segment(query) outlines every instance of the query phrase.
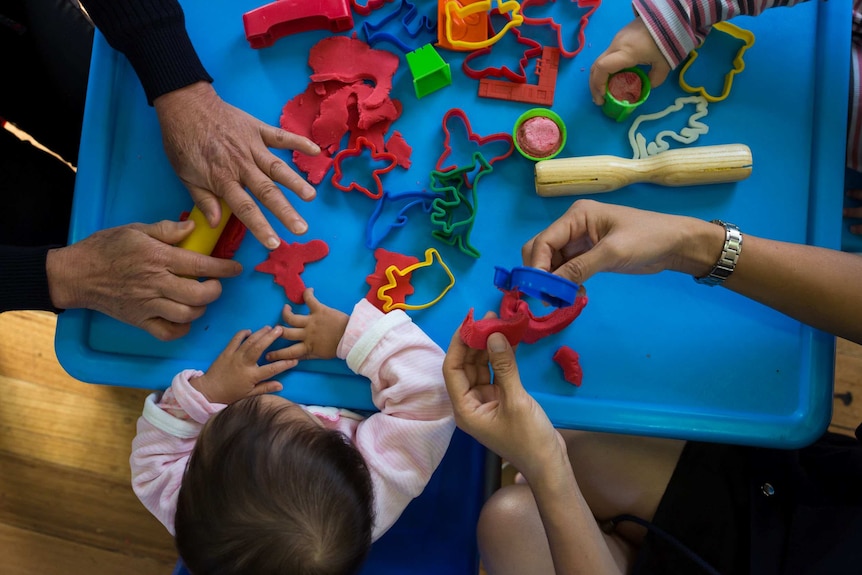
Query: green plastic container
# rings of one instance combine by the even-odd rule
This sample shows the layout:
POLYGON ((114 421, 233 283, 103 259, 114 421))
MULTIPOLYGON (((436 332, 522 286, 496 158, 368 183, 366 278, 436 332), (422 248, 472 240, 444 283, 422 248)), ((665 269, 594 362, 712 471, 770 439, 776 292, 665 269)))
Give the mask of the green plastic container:
POLYGON ((650 83, 648 77, 645 72, 638 67, 630 67, 622 70, 608 77, 605 93, 605 101, 602 107, 602 111, 609 117, 619 122, 624 120, 639 106, 647 99, 650 93, 650 83), (641 78, 642 84, 640 98, 635 102, 622 101, 615 99, 607 88, 611 77, 624 72, 634 72, 641 78))

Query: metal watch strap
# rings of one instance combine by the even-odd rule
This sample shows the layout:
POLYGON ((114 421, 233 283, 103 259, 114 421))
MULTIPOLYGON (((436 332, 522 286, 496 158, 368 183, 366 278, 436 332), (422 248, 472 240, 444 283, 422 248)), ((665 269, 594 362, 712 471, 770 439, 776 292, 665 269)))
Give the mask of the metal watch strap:
POLYGON ((707 285, 711 287, 719 285, 733 273, 742 249, 743 239, 742 235, 738 227, 734 224, 718 220, 712 220, 711 223, 724 227, 725 231, 725 240, 721 255, 708 275, 694 278, 697 283, 707 285))

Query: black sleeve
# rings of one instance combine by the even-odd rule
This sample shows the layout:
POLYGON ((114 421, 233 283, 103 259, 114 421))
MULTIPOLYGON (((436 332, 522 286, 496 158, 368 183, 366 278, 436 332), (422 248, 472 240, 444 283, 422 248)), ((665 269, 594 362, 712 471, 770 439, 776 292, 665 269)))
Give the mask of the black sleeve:
POLYGON ((149 105, 158 97, 166 93, 202 80, 212 82, 211 78, 203 66, 187 33, 183 11, 177 0, 81 0, 82 4, 99 30, 111 46, 125 55, 133 67, 144 89, 149 105))
POLYGON ((0 290, 0 312, 15 310, 45 310, 57 313, 63 311, 53 306, 50 297, 46 267, 47 252, 57 246, 31 247, 0 246, 0 278, 3 278, 0 290))

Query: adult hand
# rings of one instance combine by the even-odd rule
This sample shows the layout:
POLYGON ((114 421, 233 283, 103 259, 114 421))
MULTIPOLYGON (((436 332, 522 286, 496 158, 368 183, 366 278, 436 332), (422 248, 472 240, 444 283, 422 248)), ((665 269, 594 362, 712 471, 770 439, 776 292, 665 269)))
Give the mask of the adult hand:
POLYGON ((618 32, 607 49, 597 57, 590 70, 590 89, 593 101, 597 105, 603 105, 606 85, 609 76, 623 69, 639 65, 646 65, 650 67, 648 75, 652 87, 657 87, 663 83, 670 71, 671 67, 659 49, 644 23, 640 18, 636 18, 618 32))
POLYGON ((297 343, 282 349, 273 351, 267 354, 267 359, 271 361, 279 359, 330 359, 336 357, 338 345, 345 332, 349 319, 348 315, 340 311, 325 305, 315 298, 312 288, 307 288, 303 293, 304 302, 309 308, 309 315, 295 314, 289 304, 284 306, 283 315, 284 322, 292 327, 286 327, 283 332, 283 338, 297 343))
POLYGON ((539 405, 526 391, 521 382, 514 352, 505 337, 499 333, 490 334, 486 351, 469 348, 460 338, 457 330, 452 339, 443 364, 443 375, 452 404, 457 426, 513 465, 530 481, 555 464, 568 468, 568 460, 563 440, 539 405))
POLYGON ((205 374, 190 380, 190 384, 204 395, 210 403, 230 404, 244 398, 282 390, 282 385, 271 378, 295 366, 297 361, 278 361, 262 365, 257 364, 261 355, 282 333, 281 326, 271 327, 267 326, 253 333, 249 330, 242 330, 236 334, 206 372, 205 374))
POLYGON ((163 221, 153 224, 132 224, 102 230, 70 246, 49 251, 46 265, 50 293, 53 304, 60 309, 83 308, 99 311, 121 321, 144 329, 159 339, 168 340, 179 338, 189 331, 190 323, 205 312, 206 306, 221 295, 221 285, 217 279, 198 280, 193 278, 223 278, 237 276, 243 269, 238 262, 205 256, 173 246, 190 233, 194 226, 192 222, 163 221))
POLYGON ((724 240, 724 229, 705 221, 689 217, 664 214, 589 200, 578 200, 558 219, 526 243, 522 249, 522 260, 527 265, 550 271, 581 284, 597 272, 606 271, 631 274, 651 274, 666 270, 674 270, 696 276, 707 275, 720 255, 724 240))
POLYGON ((278 182, 294 192, 304 201, 311 201, 316 195, 315 189, 268 148, 296 150, 309 155, 317 155, 320 151, 318 146, 306 138, 267 124, 223 101, 208 82, 199 82, 156 98, 154 104, 161 127, 164 147, 169 160, 194 201, 214 228, 220 220, 221 212, 218 198, 223 198, 232 211, 261 243, 269 249, 277 248, 281 241, 246 188, 294 234, 304 234, 308 226, 274 182, 278 182))

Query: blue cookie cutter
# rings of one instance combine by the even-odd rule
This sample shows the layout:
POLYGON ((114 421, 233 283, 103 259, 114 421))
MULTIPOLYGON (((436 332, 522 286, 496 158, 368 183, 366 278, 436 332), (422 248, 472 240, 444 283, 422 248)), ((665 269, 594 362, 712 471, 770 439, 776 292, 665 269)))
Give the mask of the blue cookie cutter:
POLYGON ((423 41, 419 36, 426 35, 436 41, 436 33, 437 23, 426 16, 420 15, 417 6, 407 0, 402 0, 398 7, 384 16, 377 22, 363 21, 362 31, 366 41, 372 47, 376 44, 382 42, 389 42, 405 53, 412 52, 433 40, 423 41), (415 41, 416 45, 410 45, 403 41, 396 35, 384 30, 400 17, 401 26, 411 41, 415 41))
POLYGON ((507 290, 516 289, 530 296, 538 298, 547 303, 556 307, 564 307, 572 305, 575 301, 579 286, 575 283, 562 277, 537 268, 517 266, 510 271, 495 265, 494 285, 500 289, 507 290))

